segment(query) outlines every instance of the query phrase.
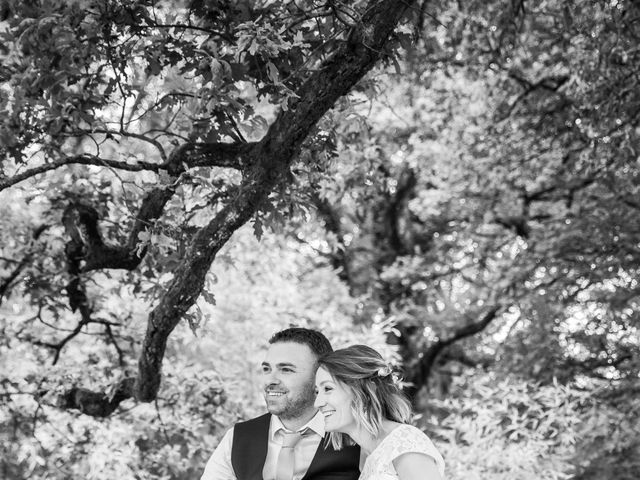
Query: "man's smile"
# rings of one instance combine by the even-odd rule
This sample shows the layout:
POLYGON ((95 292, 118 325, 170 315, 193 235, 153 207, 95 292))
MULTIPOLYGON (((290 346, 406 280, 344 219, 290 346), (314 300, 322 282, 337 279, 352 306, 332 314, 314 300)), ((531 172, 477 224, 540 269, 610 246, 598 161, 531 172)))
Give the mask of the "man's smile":
POLYGON ((276 396, 282 396, 286 394, 286 392, 280 391, 266 391, 266 395, 269 396, 273 397, 276 396))

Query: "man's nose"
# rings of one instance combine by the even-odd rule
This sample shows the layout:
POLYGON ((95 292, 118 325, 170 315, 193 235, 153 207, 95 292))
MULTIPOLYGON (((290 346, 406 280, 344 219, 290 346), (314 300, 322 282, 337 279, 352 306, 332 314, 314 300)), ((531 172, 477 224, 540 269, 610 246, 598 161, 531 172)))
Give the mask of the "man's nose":
POLYGON ((276 385, 280 383, 280 381, 278 377, 275 372, 271 371, 269 372, 263 372, 263 379, 262 379, 265 386, 274 385, 276 385))

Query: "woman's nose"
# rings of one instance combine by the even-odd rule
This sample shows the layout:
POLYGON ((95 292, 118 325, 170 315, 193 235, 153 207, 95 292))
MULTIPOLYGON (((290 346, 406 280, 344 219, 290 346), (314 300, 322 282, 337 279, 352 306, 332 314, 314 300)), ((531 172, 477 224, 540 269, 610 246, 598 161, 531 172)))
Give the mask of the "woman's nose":
POLYGON ((318 393, 315 400, 314 405, 314 407, 319 409, 321 407, 326 403, 323 398, 322 394, 318 393))

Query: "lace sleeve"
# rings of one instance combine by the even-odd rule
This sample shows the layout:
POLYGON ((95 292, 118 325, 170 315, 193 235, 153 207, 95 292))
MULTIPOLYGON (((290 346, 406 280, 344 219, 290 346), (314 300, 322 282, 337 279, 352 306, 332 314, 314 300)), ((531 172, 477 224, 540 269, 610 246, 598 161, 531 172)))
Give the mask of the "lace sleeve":
POLYGON ((384 457, 383 465, 395 473, 393 466, 393 461, 400 456, 406 453, 421 453, 431 457, 435 461, 442 476, 444 476, 444 460, 430 439, 421 430, 409 425, 404 425, 397 433, 384 450, 382 454, 384 457))

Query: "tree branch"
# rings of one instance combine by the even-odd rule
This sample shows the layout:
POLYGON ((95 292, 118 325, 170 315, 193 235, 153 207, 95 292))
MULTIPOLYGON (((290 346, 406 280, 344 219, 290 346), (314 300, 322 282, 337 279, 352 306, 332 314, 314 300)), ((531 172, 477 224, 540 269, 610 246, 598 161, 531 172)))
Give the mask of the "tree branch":
POLYGON ((134 172, 143 171, 152 171, 157 172, 161 169, 161 165, 148 162, 138 162, 134 164, 119 161, 111 160, 87 154, 68 157, 30 169, 10 177, 0 177, 0 191, 4 190, 23 181, 45 172, 54 170, 64 166, 75 164, 90 165, 106 167, 134 172))
MULTIPOLYGON (((31 259, 33 252, 28 252, 23 259, 17 262, 16 261, 17 265, 7 278, 4 279, 0 284, 0 305, 2 304, 2 300, 5 295, 11 284, 18 276, 27 265, 31 259)), ((42 225, 33 232, 32 237, 34 241, 38 239, 43 232, 48 228, 48 225, 42 225)))
POLYGON ((251 148, 251 143, 187 143, 176 148, 165 162, 161 164, 149 162, 142 162, 130 163, 102 158, 94 155, 84 154, 68 157, 29 169, 21 173, 8 177, 0 177, 0 191, 1 191, 37 175, 69 165, 77 164, 98 166, 133 172, 146 171, 160 172, 165 171, 172 175, 180 175, 186 168, 201 167, 221 167, 242 170, 248 162, 246 154, 251 148))
POLYGON ((146 245, 138 252, 139 233, 143 231, 161 215, 165 205, 175 192, 175 187, 171 185, 163 188, 156 188, 147 193, 143 199, 133 226, 124 245, 110 245, 104 242, 98 224, 99 217, 98 213, 92 206, 79 202, 72 203, 65 210, 63 214, 63 220, 67 233, 71 238, 70 242, 67 246, 67 255, 68 259, 74 258, 78 262, 78 274, 104 268, 134 270, 146 255, 146 245))
POLYGON ((516 98, 516 99, 506 106, 506 111, 495 120, 499 123, 509 118, 519 103, 533 93, 541 90, 553 93, 557 93, 562 86, 571 78, 567 75, 551 75, 541 78, 537 82, 533 82, 527 79, 518 72, 512 69, 508 71, 508 76, 514 80, 524 89, 516 98))
POLYGON ((426 350, 415 364, 408 369, 408 374, 406 380, 413 385, 407 392, 411 396, 415 395, 422 387, 426 385, 432 372, 436 359, 443 351, 447 347, 463 339, 474 335, 482 331, 496 318, 503 307, 500 303, 492 307, 476 322, 464 326, 455 331, 450 337, 438 341, 432 345, 426 350))
POLYGON ((56 407, 64 409, 74 409, 78 410, 82 413, 95 417, 107 417, 112 414, 121 402, 125 400, 133 397, 133 390, 135 382, 135 378, 126 378, 118 383, 112 395, 100 392, 96 392, 83 388, 77 387, 73 387, 57 397, 56 407))
POLYGON ((171 175, 177 175, 183 172, 185 168, 202 167, 217 167, 230 168, 242 170, 249 165, 249 155, 255 143, 186 143, 176 148, 171 154, 168 160, 162 167, 168 171, 171 175))
POLYGON ((406 213, 408 203, 414 194, 414 190, 417 184, 417 180, 414 171, 410 168, 406 166, 401 172, 397 180, 397 185, 395 194, 391 196, 390 201, 385 216, 385 222, 388 228, 389 243, 394 253, 394 258, 406 254, 412 250, 413 245, 408 245, 401 225, 406 213))

